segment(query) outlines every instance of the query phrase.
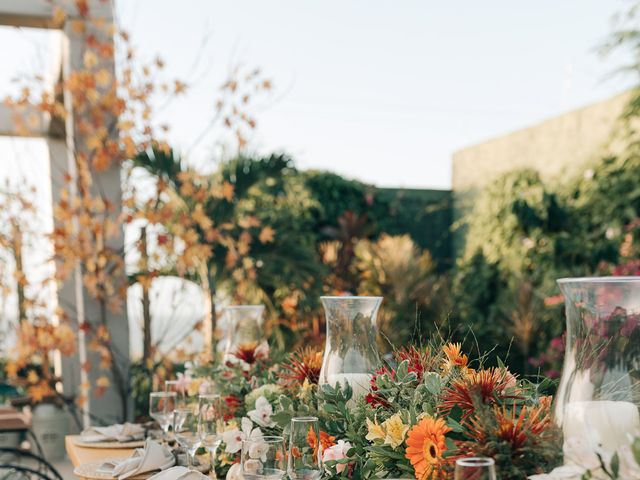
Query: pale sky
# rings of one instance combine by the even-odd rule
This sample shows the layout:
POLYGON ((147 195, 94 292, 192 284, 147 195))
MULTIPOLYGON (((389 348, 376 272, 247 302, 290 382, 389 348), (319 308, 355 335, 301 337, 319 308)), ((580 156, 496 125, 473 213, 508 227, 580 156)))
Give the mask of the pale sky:
MULTIPOLYGON (((192 66, 200 51, 196 79, 187 96, 165 113, 172 127, 171 144, 185 152, 211 116, 217 87, 223 82, 231 65, 260 66, 276 85, 275 94, 260 106, 252 148, 259 152, 284 151, 293 155, 299 168, 327 169, 380 186, 450 188, 451 156, 457 149, 522 128, 563 112, 616 94, 630 85, 628 79, 605 80, 619 63, 600 59, 593 49, 608 36, 611 16, 629 3, 621 0, 540 0, 533 2, 458 0, 443 2, 420 0, 327 0, 314 2, 302 0, 116 0, 120 23, 132 33, 143 57, 162 55, 172 76, 194 81, 192 66), (210 38, 202 51, 203 38, 210 38)), ((0 28, 0 98, 15 88, 9 81, 18 74, 47 71, 52 33, 27 29, 0 28)), ((39 187, 43 231, 50 229, 51 217, 48 171, 43 143, 0 138, 0 182, 7 178, 39 187)), ((133 352, 140 349, 139 306, 132 288, 129 306, 133 352)), ((154 285, 154 295, 180 303, 192 293, 164 283, 154 285)), ((215 160, 211 139, 193 151, 190 159, 197 164, 215 160)), ((27 260, 38 266, 50 253, 39 247, 27 260)), ((163 323, 154 321, 155 335, 171 327, 172 315, 163 323)), ((196 312, 187 312, 190 318, 200 317, 196 312)))
MULTIPOLYGON (((257 111, 258 129, 251 143, 258 152, 285 151, 293 155, 299 168, 328 169, 378 185, 446 188, 450 187, 450 159, 454 150, 533 124, 551 116, 611 96, 629 86, 629 80, 605 78, 619 63, 600 59, 593 50, 609 33, 612 15, 630 4, 622 0, 541 0, 534 2, 515 2, 508 0, 429 2, 422 0, 327 0, 320 2, 293 0, 228 0, 116 0, 120 23, 131 32, 144 57, 161 53, 171 74, 191 80, 190 71, 206 35, 211 35, 199 61, 198 80, 186 97, 169 111, 173 146, 186 151, 212 113, 214 94, 232 63, 260 66, 274 82, 277 91, 257 111)), ((9 79, 18 73, 42 69, 47 60, 48 35, 35 31, 0 28, 0 96, 10 89, 9 79)), ((192 152, 192 161, 201 162, 213 158, 210 141, 192 152)), ((7 153, 7 140, 0 140, 0 154, 17 159, 14 151, 7 153)), ((18 160, 23 169, 31 170, 29 159, 22 154, 18 160)))

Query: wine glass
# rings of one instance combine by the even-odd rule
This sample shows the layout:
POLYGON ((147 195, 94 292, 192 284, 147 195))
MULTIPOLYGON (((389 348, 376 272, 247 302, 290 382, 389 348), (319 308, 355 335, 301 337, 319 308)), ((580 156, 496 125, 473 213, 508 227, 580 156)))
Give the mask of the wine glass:
POLYGON ((286 473, 286 462, 284 442, 284 438, 279 436, 265 436, 257 438, 245 440, 242 443, 241 465, 243 478, 246 480, 279 480, 283 479, 286 473))
POLYGON ((210 456, 211 467, 213 470, 218 447, 220 446, 222 438, 221 433, 223 428, 221 395, 213 394, 199 395, 199 425, 202 442, 209 452, 210 456))
POLYGON ((496 480, 495 463, 493 459, 485 457, 469 457, 456 460, 455 473, 454 480, 496 480))
POLYGON ((321 455, 321 448, 319 430, 319 423, 317 417, 295 417, 291 419, 290 428, 290 439, 289 443, 287 472, 291 480, 316 480, 321 477, 323 470, 321 455))
POLYGON ((197 450, 201 443, 201 437, 199 421, 199 414, 196 408, 179 408, 173 411, 174 419, 173 427, 174 429, 174 436, 178 444, 187 450, 188 467, 191 468, 194 463, 194 457, 197 450))
POLYGON ((177 380, 165 380, 165 392, 175 392, 177 396, 177 401, 176 403, 177 407, 183 408, 187 406, 187 392, 185 388, 183 383, 177 380))
POLYGON ((163 433, 163 437, 166 441, 170 429, 173 423, 173 412, 176 406, 176 392, 150 392, 149 415, 157 422, 162 429, 163 433))

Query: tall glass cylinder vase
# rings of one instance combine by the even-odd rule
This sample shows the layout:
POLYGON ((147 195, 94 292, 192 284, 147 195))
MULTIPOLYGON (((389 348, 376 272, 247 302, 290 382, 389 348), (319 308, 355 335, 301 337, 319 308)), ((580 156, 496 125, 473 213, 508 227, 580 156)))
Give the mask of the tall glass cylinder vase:
POLYGON ((344 386, 347 382, 353 390, 353 399, 358 398, 364 395, 369 389, 372 375, 378 367, 380 362, 377 346, 377 314, 383 297, 321 297, 326 317, 326 342, 319 383, 333 385, 340 384, 344 386))
POLYGON ((263 321, 264 305, 241 305, 239 306, 230 306, 225 308, 223 313, 225 318, 227 332, 225 344, 225 361, 248 360, 248 363, 253 363, 254 357, 260 354, 260 350, 265 342, 263 335, 263 321))
POLYGON ((564 437, 563 449, 565 465, 571 465, 584 469, 599 470, 601 461, 610 463, 617 452, 621 470, 635 467, 625 459, 631 459, 630 446, 634 438, 640 435, 640 327, 640 277, 596 277, 592 278, 562 279, 558 282, 565 299, 567 328, 565 360, 560 385, 556 396, 555 415, 564 437))

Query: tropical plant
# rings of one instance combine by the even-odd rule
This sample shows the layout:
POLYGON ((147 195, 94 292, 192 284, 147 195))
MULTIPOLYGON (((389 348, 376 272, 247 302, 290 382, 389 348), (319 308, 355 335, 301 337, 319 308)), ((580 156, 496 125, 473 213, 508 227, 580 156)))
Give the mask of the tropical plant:
POLYGON ((356 245, 354 267, 359 277, 358 295, 378 295, 386 297, 380 316, 381 329, 393 344, 401 344, 411 338, 418 339, 425 334, 435 332, 435 327, 443 318, 439 316, 445 309, 441 302, 446 298, 446 284, 443 278, 438 279, 435 273, 435 265, 428 251, 420 250, 408 235, 394 236, 384 234, 376 241, 362 240, 356 245))

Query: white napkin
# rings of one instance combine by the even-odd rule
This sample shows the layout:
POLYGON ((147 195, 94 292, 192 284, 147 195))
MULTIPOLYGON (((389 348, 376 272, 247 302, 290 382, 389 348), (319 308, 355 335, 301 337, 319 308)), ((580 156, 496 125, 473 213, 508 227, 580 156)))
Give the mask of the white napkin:
POLYGON ((124 480, 135 475, 156 470, 165 470, 175 464, 175 459, 170 449, 150 439, 147 439, 144 448, 140 448, 135 450, 131 457, 122 460, 105 462, 98 468, 97 472, 108 474, 121 480, 124 480))
POLYGON ((143 427, 137 424, 126 423, 124 424, 116 424, 105 427, 91 427, 85 430, 81 434, 81 440, 88 443, 99 442, 106 442, 110 441, 125 442, 140 440, 144 438, 145 431, 143 427))
POLYGON ((149 478, 148 480, 209 480, 211 478, 199 472, 194 470, 190 470, 183 466, 177 466, 169 469, 156 474, 149 478))

